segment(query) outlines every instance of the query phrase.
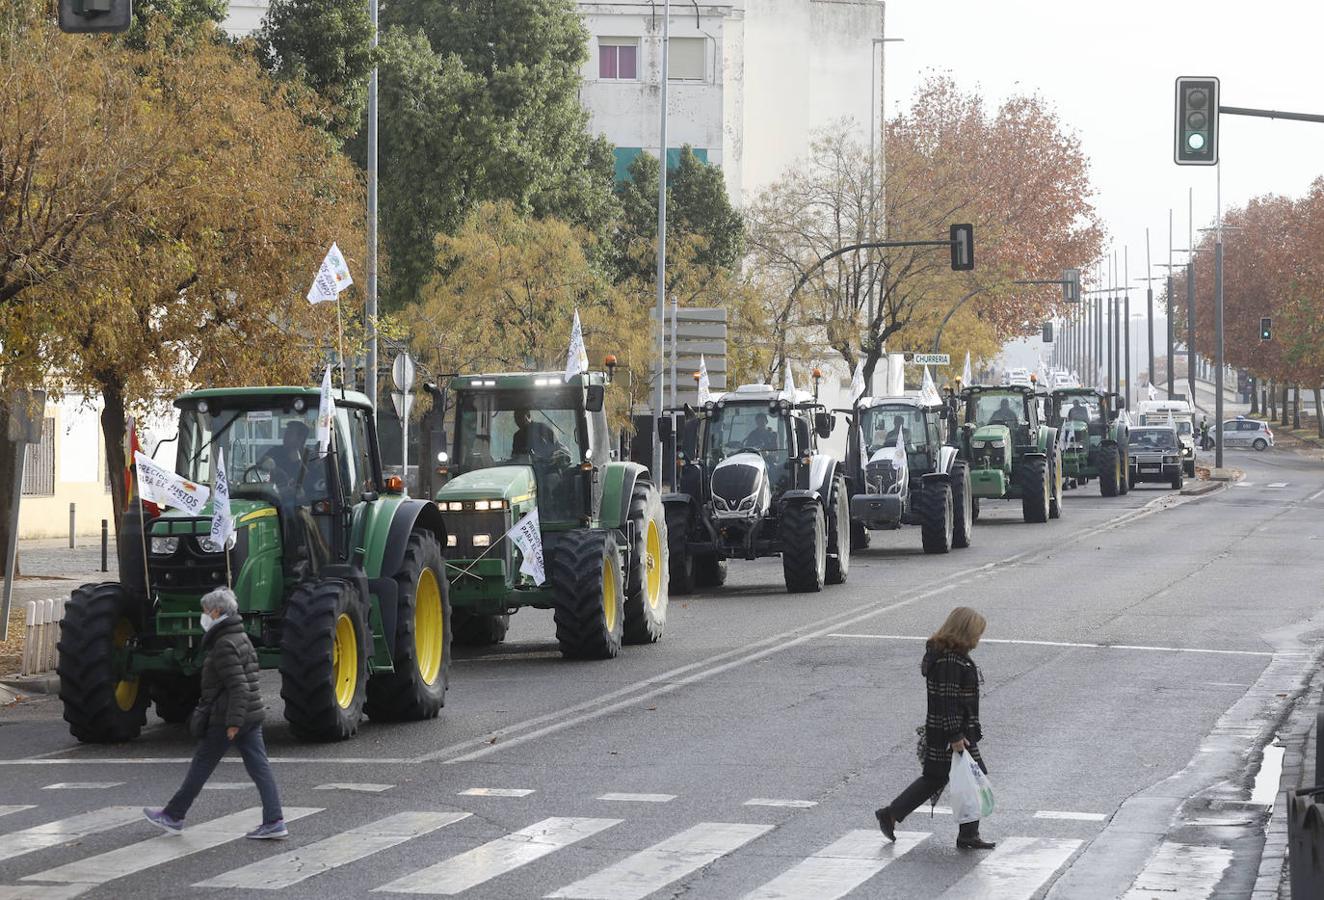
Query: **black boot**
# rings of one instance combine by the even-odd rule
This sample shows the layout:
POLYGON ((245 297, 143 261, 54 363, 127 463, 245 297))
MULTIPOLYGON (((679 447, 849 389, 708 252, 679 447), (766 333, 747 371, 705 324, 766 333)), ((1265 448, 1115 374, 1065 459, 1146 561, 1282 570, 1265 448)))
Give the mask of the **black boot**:
POLYGON ((875 816, 881 831, 888 840, 892 842, 896 841, 895 830, 896 822, 889 808, 885 807, 875 811, 875 816))
POLYGON ((960 824, 956 844, 959 849, 966 849, 985 850, 992 849, 996 846, 995 842, 983 840, 979 833, 979 821, 960 824))

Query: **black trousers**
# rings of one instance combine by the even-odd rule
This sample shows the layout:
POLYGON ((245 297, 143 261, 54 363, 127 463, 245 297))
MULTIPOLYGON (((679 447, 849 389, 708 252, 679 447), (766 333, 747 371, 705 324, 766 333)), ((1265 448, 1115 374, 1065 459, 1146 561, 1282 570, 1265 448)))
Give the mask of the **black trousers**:
MULTIPOLYGON (((895 821, 899 823, 947 785, 948 777, 946 773, 939 774, 930 770, 915 780, 898 795, 888 806, 895 821)), ((971 744, 970 753, 982 769, 987 773, 987 769, 975 746, 971 744)), ((977 832, 977 822, 973 827, 977 832)))

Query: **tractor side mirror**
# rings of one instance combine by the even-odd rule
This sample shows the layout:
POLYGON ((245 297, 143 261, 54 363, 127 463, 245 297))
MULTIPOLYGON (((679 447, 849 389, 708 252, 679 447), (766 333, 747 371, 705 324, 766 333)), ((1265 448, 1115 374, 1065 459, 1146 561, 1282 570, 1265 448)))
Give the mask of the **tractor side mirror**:
POLYGON ((595 413, 603 410, 605 398, 605 387, 602 385, 591 385, 586 388, 585 403, 585 411, 595 413))
POLYGON ((662 440, 668 440, 672 435, 672 421, 670 416, 660 416, 657 421, 657 428, 659 436, 662 440))
POLYGON ((831 435, 835 425, 835 417, 828 413, 824 412, 816 412, 814 416, 815 430, 819 437, 825 439, 831 435))

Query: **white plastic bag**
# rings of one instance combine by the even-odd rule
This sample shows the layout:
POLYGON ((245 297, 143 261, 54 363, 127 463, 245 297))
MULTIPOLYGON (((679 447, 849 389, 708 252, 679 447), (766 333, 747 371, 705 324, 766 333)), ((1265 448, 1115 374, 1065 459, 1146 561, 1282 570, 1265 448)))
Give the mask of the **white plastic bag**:
POLYGON ((987 818, 994 810, 994 794, 989 780, 972 756, 965 752, 953 752, 949 775, 949 783, 953 812, 957 822, 963 824, 987 818))

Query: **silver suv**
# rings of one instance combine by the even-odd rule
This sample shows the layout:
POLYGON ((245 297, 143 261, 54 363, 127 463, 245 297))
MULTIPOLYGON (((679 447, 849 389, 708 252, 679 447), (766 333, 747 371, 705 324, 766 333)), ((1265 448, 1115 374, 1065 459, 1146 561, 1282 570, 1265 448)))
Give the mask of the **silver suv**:
POLYGON ((1267 422, 1240 416, 1235 419, 1223 422, 1222 433, 1224 445, 1228 447, 1247 447, 1262 451, 1274 446, 1273 434, 1267 422))

